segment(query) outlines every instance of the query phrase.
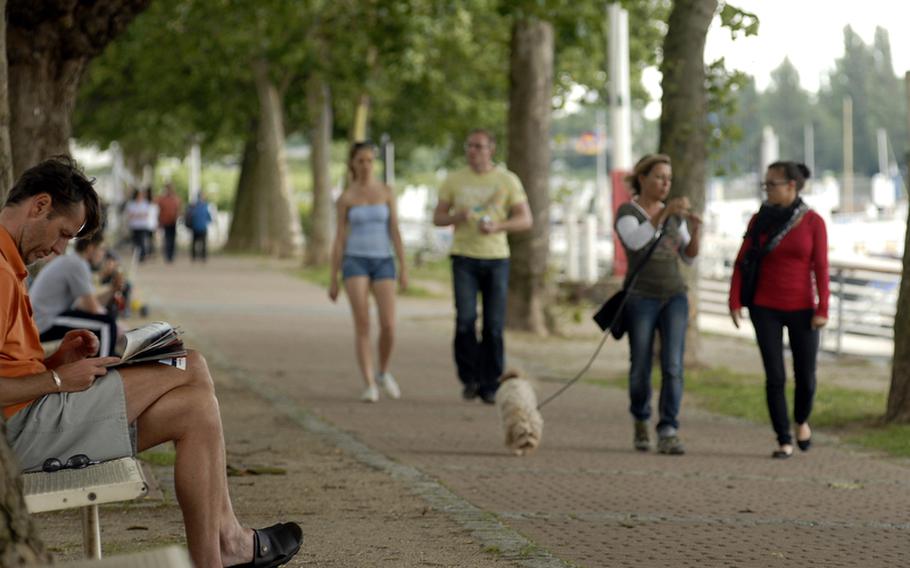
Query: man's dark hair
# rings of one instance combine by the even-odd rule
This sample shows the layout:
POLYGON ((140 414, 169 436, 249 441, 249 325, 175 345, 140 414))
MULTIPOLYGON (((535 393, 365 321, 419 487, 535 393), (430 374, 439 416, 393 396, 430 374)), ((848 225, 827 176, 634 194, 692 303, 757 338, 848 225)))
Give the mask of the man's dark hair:
POLYGON ((495 147, 496 143, 496 139, 495 135, 491 130, 484 128, 473 128, 468 134, 468 138, 476 134, 480 134, 486 136, 487 140, 490 145, 495 147))
POLYGON ((797 191, 801 191, 803 188, 807 179, 811 178, 811 173, 809 169, 805 164, 793 161, 776 161, 768 166, 767 170, 776 170, 787 178, 787 181, 795 181, 797 191))
POLYGON ((92 235, 91 236, 79 239, 75 244, 75 249, 77 253, 82 253, 90 247, 93 246, 100 246, 103 242, 103 232, 99 230, 92 235))
POLYGON ((52 198, 52 209, 51 216, 64 215, 70 213, 75 205, 83 203, 85 210, 85 223, 75 237, 82 239, 92 235, 100 228, 101 218, 99 199, 92 185, 94 181, 87 178, 73 159, 69 156, 61 155, 46 160, 26 170, 9 192, 5 206, 18 204, 36 195, 46 193, 52 198))

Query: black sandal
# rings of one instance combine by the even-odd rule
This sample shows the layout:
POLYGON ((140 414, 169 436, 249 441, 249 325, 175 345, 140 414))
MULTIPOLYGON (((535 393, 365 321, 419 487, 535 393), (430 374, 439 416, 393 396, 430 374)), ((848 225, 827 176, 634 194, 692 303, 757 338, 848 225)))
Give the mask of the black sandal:
POLYGON ((286 563, 297 554, 301 546, 303 538, 300 526, 292 522, 287 523, 279 523, 265 529, 254 529, 254 543, 253 560, 248 563, 236 565, 230 568, 275 568, 286 563))
POLYGON ((792 455, 792 450, 789 452, 780 449, 772 452, 771 457, 775 459, 789 459, 792 455))
MULTIPOLYGON (((812 431, 810 428, 809 433, 809 437, 804 440, 800 440, 797 435, 796 442, 797 446, 801 452, 808 452, 812 445, 812 431)), ((797 424, 797 430, 799 426, 801 425, 797 424)))

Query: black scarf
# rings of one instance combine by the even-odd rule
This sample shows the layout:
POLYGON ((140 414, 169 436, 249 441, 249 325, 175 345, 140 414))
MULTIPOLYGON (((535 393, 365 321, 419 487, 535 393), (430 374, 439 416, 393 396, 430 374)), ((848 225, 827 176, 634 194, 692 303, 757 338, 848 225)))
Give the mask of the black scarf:
POLYGON ((763 203, 757 215, 753 230, 759 234, 773 236, 787 223, 796 212, 803 202, 799 196, 788 206, 784 207, 767 203, 763 203))

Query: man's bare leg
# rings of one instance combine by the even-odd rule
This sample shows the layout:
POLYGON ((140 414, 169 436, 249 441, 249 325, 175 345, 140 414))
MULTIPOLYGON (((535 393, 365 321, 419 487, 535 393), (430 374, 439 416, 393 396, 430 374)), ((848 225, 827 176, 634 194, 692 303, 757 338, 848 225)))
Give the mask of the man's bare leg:
POLYGON ((137 422, 140 451, 167 441, 174 441, 176 447, 175 480, 178 501, 183 514, 188 546, 194 565, 200 568, 230 566, 250 561, 254 555, 252 531, 242 527, 234 514, 229 495, 225 467, 225 445, 219 409, 211 377, 204 358, 196 352, 190 352, 185 371, 161 365, 144 365, 120 369, 124 385, 128 419, 137 422))

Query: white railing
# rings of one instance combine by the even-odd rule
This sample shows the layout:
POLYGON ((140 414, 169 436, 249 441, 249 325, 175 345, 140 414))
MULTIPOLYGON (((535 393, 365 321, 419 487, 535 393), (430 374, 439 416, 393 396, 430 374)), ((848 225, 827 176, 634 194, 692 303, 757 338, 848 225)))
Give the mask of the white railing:
MULTIPOLYGON (((893 351, 893 330, 897 299, 901 276, 901 262, 894 260, 844 260, 832 258, 829 262, 830 282, 829 321, 822 336, 822 349, 839 354, 848 353, 884 356, 889 357, 893 351)), ((712 331, 736 333, 733 327, 724 325, 723 318, 728 317, 728 295, 733 255, 728 255, 727 260, 714 262, 709 255, 703 260, 709 269, 702 271, 699 283, 699 311, 713 324, 708 326, 712 331)), ((703 320, 700 327, 706 327, 703 320)))

